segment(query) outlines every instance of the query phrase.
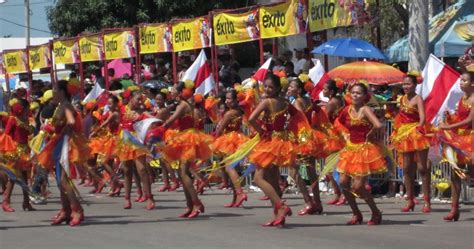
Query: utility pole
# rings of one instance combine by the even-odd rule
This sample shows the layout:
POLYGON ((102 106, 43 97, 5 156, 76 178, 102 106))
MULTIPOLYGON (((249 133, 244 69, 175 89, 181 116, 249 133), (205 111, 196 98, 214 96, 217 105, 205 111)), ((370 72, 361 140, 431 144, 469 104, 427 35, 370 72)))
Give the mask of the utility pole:
POLYGON ((25 33, 26 46, 29 46, 30 44, 30 1, 28 0, 26 0, 24 1, 25 5, 25 24, 26 28, 25 33))
POLYGON ((409 66, 408 64, 409 70, 416 70, 421 71, 429 56, 429 29, 428 25, 429 9, 429 1, 423 0, 413 0, 409 2, 409 66))

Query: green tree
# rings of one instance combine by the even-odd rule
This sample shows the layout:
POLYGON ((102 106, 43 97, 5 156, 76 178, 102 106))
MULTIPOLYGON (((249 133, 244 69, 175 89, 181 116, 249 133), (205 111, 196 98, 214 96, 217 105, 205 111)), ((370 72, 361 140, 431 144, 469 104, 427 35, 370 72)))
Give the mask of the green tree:
POLYGON ((229 9, 243 7, 252 3, 255 1, 231 0, 126 0, 58 0, 55 5, 47 8, 47 16, 50 30, 55 34, 59 36, 75 36, 82 32, 97 32, 104 28, 110 28, 131 27, 136 24, 143 23, 165 22, 175 18, 186 18, 207 15, 209 11, 217 9, 229 9))

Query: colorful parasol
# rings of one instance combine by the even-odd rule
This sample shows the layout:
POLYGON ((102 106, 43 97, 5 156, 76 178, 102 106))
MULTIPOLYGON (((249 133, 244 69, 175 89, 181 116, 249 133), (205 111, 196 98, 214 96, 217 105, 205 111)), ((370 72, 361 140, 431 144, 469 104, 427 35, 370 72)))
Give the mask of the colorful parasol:
POLYGON ((345 64, 335 68, 328 73, 330 77, 334 79, 338 78, 342 79, 345 83, 352 83, 357 82, 361 80, 365 80, 370 84, 381 85, 393 83, 397 83, 402 82, 405 75, 403 72, 391 66, 382 63, 367 61, 357 61, 351 63, 345 64))

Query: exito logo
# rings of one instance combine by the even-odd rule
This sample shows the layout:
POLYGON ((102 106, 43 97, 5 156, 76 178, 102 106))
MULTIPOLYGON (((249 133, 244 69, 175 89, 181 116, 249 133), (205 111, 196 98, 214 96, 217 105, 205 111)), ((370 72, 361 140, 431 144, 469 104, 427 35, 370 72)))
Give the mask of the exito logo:
POLYGON ((80 53, 83 54, 89 54, 91 53, 91 49, 92 45, 90 42, 86 41, 85 43, 81 44, 80 49, 80 53))
POLYGON ((334 15, 335 9, 335 3, 324 0, 324 3, 318 4, 314 1, 313 4, 310 9, 310 13, 312 21, 313 20, 321 20, 325 18, 330 18, 334 15))
POLYGON ((220 20, 217 22, 216 29, 218 35, 225 35, 234 34, 235 32, 234 24, 233 22, 226 19, 222 22, 220 20))
POLYGON ((183 27, 183 29, 182 30, 178 30, 175 34, 175 41, 176 43, 187 42, 191 40, 191 32, 190 30, 183 27))
POLYGON ((156 40, 156 35, 150 31, 149 32, 141 31, 140 33, 141 41, 141 45, 150 45, 155 44, 156 40))
POLYGON ((112 52, 117 51, 118 47, 117 41, 113 39, 111 40, 106 42, 105 46, 106 48, 106 52, 112 52))
POLYGON ((30 61, 34 64, 36 64, 40 62, 40 56, 38 52, 31 52, 30 55, 30 61))
POLYGON ((16 67, 18 65, 16 57, 7 57, 6 62, 8 67, 16 67))
POLYGON ((284 12, 277 11, 276 13, 272 14, 267 13, 264 15, 263 16, 262 20, 264 28, 278 27, 282 27, 285 26, 286 21, 286 17, 284 12))
POLYGON ((62 45, 61 46, 54 48, 54 52, 55 56, 60 57, 64 57, 66 53, 66 47, 62 45))

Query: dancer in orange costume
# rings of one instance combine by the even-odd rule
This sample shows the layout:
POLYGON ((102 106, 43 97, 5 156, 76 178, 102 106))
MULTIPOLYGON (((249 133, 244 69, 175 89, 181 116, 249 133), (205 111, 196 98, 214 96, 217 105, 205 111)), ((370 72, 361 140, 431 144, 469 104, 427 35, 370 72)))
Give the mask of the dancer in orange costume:
POLYGON ((277 181, 268 182, 266 178, 266 174, 272 175, 272 178, 278 179, 279 172, 278 167, 294 167, 297 155, 296 134, 293 130, 299 130, 298 127, 291 127, 292 123, 296 121, 306 122, 307 128, 309 125, 303 113, 297 110, 280 95, 282 89, 280 79, 272 74, 268 74, 264 81, 264 91, 266 98, 259 102, 249 119, 249 124, 257 131, 262 140, 255 147, 248 157, 250 162, 256 166, 256 170, 254 180, 257 185, 265 194, 271 200, 274 212, 274 218, 262 226, 281 226, 285 224, 286 216, 291 215, 291 210, 280 197, 280 187, 277 181))
POLYGON ((170 163, 176 161, 180 162, 179 167, 179 171, 181 178, 186 199, 187 210, 178 216, 183 217, 194 218, 205 211, 204 206, 198 197, 191 178, 191 173, 190 169, 194 163, 198 160, 203 162, 208 160, 212 156, 212 152, 209 146, 212 143, 213 137, 195 129, 199 118, 195 116, 194 105, 189 102, 194 92, 194 88, 187 83, 187 88, 184 82, 179 82, 171 91, 172 96, 179 102, 173 115, 163 123, 163 127, 166 131, 164 137, 165 146, 162 150, 165 158, 170 163), (176 129, 168 129, 171 126, 176 129))
POLYGON ((64 222, 69 222, 70 226, 75 226, 80 224, 84 219, 84 211, 76 194, 76 190, 67 173, 67 168, 68 164, 74 164, 80 167, 90 156, 90 149, 87 145, 87 141, 83 134, 81 125, 80 114, 75 112, 70 102, 70 94, 68 90, 68 82, 60 79, 54 92, 54 100, 58 105, 52 119, 52 124, 55 129, 55 134, 45 146, 44 150, 38 155, 38 163, 47 169, 52 171, 56 166, 56 177, 60 193, 62 208, 52 221, 51 225, 58 225, 64 222), (68 162, 60 162, 64 155, 57 155, 59 150, 61 152, 67 148, 69 149, 66 153, 68 162), (64 147, 66 142, 68 147, 64 147))
MULTIPOLYGON (((27 184, 28 174, 32 167, 30 160, 30 150, 28 143, 29 135, 33 133, 33 127, 29 125, 29 104, 27 100, 23 99, 18 99, 16 103, 11 106, 11 114, 7 119, 4 132, 0 135, 1 151, 8 167, 13 171, 27 184)), ((10 200, 14 185, 13 180, 8 180, 5 191, 3 194, 2 210, 6 212, 12 212, 16 211, 10 206, 10 200)), ((30 204, 28 193, 23 189, 23 210, 34 211, 36 210, 30 204)))
MULTIPOLYGON (((447 143, 452 146, 463 152, 463 154, 458 154, 456 159, 458 166, 465 167, 471 177, 474 175, 474 134, 473 130, 474 124, 474 72, 467 72, 462 74, 461 79, 461 88, 464 93, 464 95, 459 102, 455 114, 447 118, 448 124, 444 123, 440 124, 439 128, 445 130, 443 133, 447 143)), ((451 195, 452 205, 451 210, 448 215, 444 217, 444 220, 449 221, 458 221, 460 215, 459 208, 459 201, 461 189, 461 177, 453 171, 451 175, 451 195)))
POLYGON ((141 183, 145 197, 144 201, 147 201, 146 210, 153 210, 155 207, 155 202, 151 190, 151 183, 146 164, 146 156, 148 152, 147 148, 143 145, 138 145, 130 141, 129 136, 133 136, 135 131, 133 125, 137 122, 147 117, 147 115, 143 107, 143 95, 138 91, 134 91, 131 95, 131 100, 127 105, 122 116, 121 129, 121 139, 116 148, 115 153, 123 164, 123 168, 125 181, 125 202, 123 208, 126 209, 131 209, 131 203, 130 198, 132 183, 133 171, 135 167, 141 183))
POLYGON ((430 170, 428 166, 428 150, 430 146, 430 139, 424 135, 426 133, 425 126, 425 111, 423 100, 420 96, 415 93, 417 83, 417 79, 415 75, 409 75, 404 78, 403 85, 403 89, 406 94, 400 98, 400 110, 395 119, 394 130, 391 137, 391 146, 396 149, 398 153, 402 153, 403 161, 404 182, 407 192, 408 204, 400 210, 403 212, 413 211, 415 206, 414 197, 414 179, 417 168, 422 179, 422 187, 424 202, 422 212, 427 213, 431 212, 430 196, 431 178, 430 170))
POLYGON ((358 207, 355 199, 355 195, 365 200, 372 212, 372 216, 367 225, 377 225, 381 223, 382 218, 382 214, 376 205, 372 195, 366 190, 365 185, 370 174, 378 173, 382 173, 387 171, 383 154, 382 149, 371 141, 371 135, 383 126, 370 108, 364 104, 370 99, 367 87, 361 83, 357 83, 350 89, 352 104, 344 109, 340 115, 339 120, 349 131, 349 139, 344 149, 340 152, 337 170, 341 175, 339 181, 344 193, 353 213, 353 218, 346 224, 350 225, 361 224, 363 219, 362 215, 358 207))
MULTIPOLYGON (((214 151, 219 157, 223 158, 232 154, 243 144, 249 140, 241 131, 244 111, 238 106, 237 93, 234 89, 232 89, 226 92, 226 97, 225 102, 227 109, 216 127, 215 135, 218 136, 215 140, 212 147, 214 151)), ((231 203, 225 205, 225 207, 240 207, 244 201, 247 201, 247 196, 243 191, 240 182, 239 176, 234 167, 226 167, 225 170, 232 182, 233 190, 233 198, 231 203)))
MULTIPOLYGON (((327 140, 325 144, 325 150, 328 155, 336 152, 341 150, 344 146, 344 139, 340 131, 335 127, 335 123, 339 114, 343 110, 344 102, 342 98, 338 95, 339 89, 335 81, 331 79, 327 81, 324 85, 323 90, 323 95, 329 99, 329 100, 325 108, 325 112, 327 116, 329 123, 322 123, 320 126, 325 132, 328 136, 327 140)), ((334 190, 335 198, 327 203, 329 205, 334 205, 339 206, 345 204, 346 200, 331 172, 327 176, 334 190)))
MULTIPOLYGON (((114 171, 113 166, 115 157, 114 153, 119 141, 120 122, 119 99, 115 96, 110 96, 108 100, 108 110, 105 114, 101 116, 101 123, 94 129, 90 135, 91 139, 90 138, 89 146, 91 147, 92 153, 98 155, 96 160, 103 164, 106 170, 112 179, 110 188, 111 190, 108 194, 108 196, 119 196, 122 185, 115 179, 114 181, 114 171)), ((102 182, 96 192, 96 193, 100 193, 100 191, 104 185, 102 182)))
MULTIPOLYGON (((314 213, 321 214, 323 210, 321 203, 318 177, 315 166, 315 158, 326 158, 323 148, 327 137, 320 131, 313 129, 308 130, 300 131, 303 134, 307 134, 298 138, 298 148, 300 159, 308 164, 306 167, 311 187, 312 197, 311 197, 305 184, 299 173, 299 164, 289 169, 290 176, 295 180, 306 204, 305 208, 304 208, 298 212, 299 215, 316 214, 314 213)), ((311 99, 305 96, 306 92, 304 83, 300 79, 296 78, 291 80, 290 79, 287 95, 295 98, 293 105, 296 109, 304 113, 308 121, 312 121, 314 109, 320 108, 312 103, 311 99)), ((312 85, 309 81, 308 83, 312 85)))

